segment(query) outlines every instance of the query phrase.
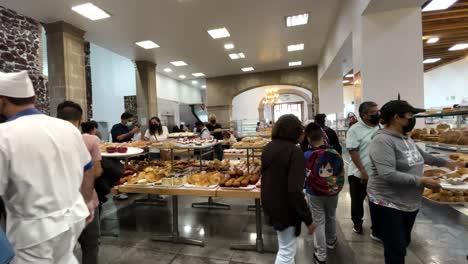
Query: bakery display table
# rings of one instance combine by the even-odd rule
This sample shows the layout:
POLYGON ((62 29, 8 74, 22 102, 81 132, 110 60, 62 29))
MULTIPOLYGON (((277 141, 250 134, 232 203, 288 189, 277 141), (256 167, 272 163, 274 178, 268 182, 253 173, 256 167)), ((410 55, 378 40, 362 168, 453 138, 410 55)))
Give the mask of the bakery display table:
POLYGON ((140 186, 136 185, 120 185, 113 188, 112 192, 115 194, 122 193, 153 194, 172 196, 172 228, 171 235, 167 236, 159 236, 152 239, 155 241, 169 242, 179 244, 185 244, 199 246, 204 246, 204 242, 180 236, 180 233, 178 229, 178 196, 185 196, 212 197, 228 198, 251 199, 255 201, 256 234, 257 236, 255 244, 232 245, 230 248, 240 250, 250 250, 260 252, 265 252, 263 240, 261 207, 260 202, 260 197, 261 191, 257 189, 249 190, 226 190, 219 187, 212 189, 204 189, 177 187, 149 186, 144 185, 140 186))

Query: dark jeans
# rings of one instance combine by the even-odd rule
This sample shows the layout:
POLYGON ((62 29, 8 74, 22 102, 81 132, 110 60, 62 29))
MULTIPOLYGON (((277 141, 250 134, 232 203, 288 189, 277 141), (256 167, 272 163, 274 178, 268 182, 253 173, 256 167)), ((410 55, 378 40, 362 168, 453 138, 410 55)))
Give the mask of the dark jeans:
POLYGON ((406 249, 409 245, 411 241, 411 233, 418 211, 412 212, 406 212, 395 209, 374 204, 375 203, 369 202, 371 214, 373 217, 373 227, 378 237, 382 239, 384 247, 385 264, 405 264, 406 249))
POLYGON ((222 148, 222 146, 223 145, 219 144, 215 146, 214 149, 216 156, 217 159, 221 161, 223 160, 223 156, 224 152, 222 148))
POLYGON ((161 157, 160 153, 154 153, 150 152, 149 154, 148 152, 148 158, 151 160, 160 160, 161 158, 161 157))
POLYGON ((95 214, 94 218, 92 222, 88 224, 82 232, 78 240, 81 246, 82 254, 82 263, 91 264, 98 264, 99 247, 100 227, 100 216, 99 211, 100 213, 99 207, 95 209, 95 214))
POLYGON ((358 227, 362 227, 363 222, 364 210, 364 201, 367 195, 367 184, 362 184, 359 178, 353 175, 349 175, 348 179, 350 187, 351 205, 351 217, 354 225, 358 227))

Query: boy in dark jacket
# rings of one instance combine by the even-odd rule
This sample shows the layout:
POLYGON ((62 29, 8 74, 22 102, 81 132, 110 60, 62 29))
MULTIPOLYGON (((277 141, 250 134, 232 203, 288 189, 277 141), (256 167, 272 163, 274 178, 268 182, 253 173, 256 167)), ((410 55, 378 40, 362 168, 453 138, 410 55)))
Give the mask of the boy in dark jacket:
POLYGON ((337 243, 335 215, 338 201, 338 195, 342 188, 344 183, 344 166, 342 158, 336 150, 324 144, 323 137, 323 133, 321 127, 315 123, 311 123, 306 128, 305 133, 310 143, 309 149, 304 154, 306 161, 306 171, 307 177, 305 185, 314 222, 317 227, 315 234, 314 240, 316 251, 314 254, 314 262, 318 264, 326 263, 327 255, 327 248, 334 249, 337 243))
POLYGON ((293 115, 282 115, 275 124, 272 131, 272 141, 264 148, 262 156, 262 186, 261 199, 267 224, 271 226, 277 231, 279 248, 276 259, 275 264, 293 264, 297 247, 297 237, 300 233, 301 225, 303 221, 307 226, 310 234, 314 233, 315 227, 303 191, 305 176, 305 160, 302 152, 296 145, 300 136, 303 134, 303 128, 301 123, 298 118, 293 115))

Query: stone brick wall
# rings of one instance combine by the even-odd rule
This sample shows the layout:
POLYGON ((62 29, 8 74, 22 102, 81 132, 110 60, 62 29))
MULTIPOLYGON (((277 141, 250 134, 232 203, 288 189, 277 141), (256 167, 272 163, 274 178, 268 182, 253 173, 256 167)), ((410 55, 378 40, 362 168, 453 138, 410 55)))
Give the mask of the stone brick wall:
POLYGON ((28 17, 19 15, 14 11, 0 6, 0 71, 5 72, 14 72, 27 70, 34 86, 37 98, 37 109, 49 115, 48 84, 47 78, 42 75, 41 52, 42 41, 41 38, 41 26, 39 22, 28 17))
POLYGON ((89 41, 84 43, 85 63, 86 92, 87 102, 87 113, 88 119, 92 119, 93 118, 93 114, 92 93, 92 85, 91 68, 90 55, 91 57, 90 45, 89 41))

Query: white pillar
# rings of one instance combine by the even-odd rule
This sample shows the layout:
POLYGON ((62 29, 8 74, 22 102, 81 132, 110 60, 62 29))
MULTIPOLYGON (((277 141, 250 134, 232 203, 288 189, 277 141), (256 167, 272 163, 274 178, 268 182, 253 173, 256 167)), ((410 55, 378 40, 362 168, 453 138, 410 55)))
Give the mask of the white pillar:
MULTIPOLYGON (((325 77, 319 80, 319 102, 320 100, 319 109, 319 113, 331 114, 332 113, 342 113, 343 111, 344 100, 343 99, 343 86, 341 77, 327 78, 325 77)), ((310 119, 314 117, 309 117, 310 119)))
POLYGON ((399 92, 402 100, 406 100, 416 107, 424 107, 423 57, 421 11, 420 7, 414 7, 389 11, 366 14, 362 16, 362 29, 361 36, 362 54, 361 61, 362 101, 375 101, 381 106, 387 101, 396 99, 399 92))

